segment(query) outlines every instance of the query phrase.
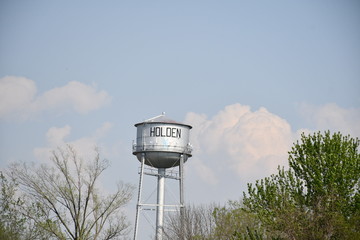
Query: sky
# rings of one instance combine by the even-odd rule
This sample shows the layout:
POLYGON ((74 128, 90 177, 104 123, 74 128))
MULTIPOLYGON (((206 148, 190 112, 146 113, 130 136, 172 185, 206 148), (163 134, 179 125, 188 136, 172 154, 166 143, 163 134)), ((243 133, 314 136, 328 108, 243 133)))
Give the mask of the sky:
MULTIPOLYGON (((132 154, 132 142, 136 136, 135 124, 165 112, 167 117, 192 126, 190 140, 194 148, 193 155, 185 165, 185 199, 188 204, 225 203, 229 200, 239 200, 248 183, 275 173, 278 165, 286 167, 288 152, 302 133, 329 130, 360 138, 360 3, 354 0, 284 1, 110 1, 35 1, 1 0, 0 8, 0 168, 5 169, 12 161, 48 163, 51 149, 71 143, 85 159, 90 157, 95 145, 100 148, 102 156, 110 161, 111 165, 102 179, 103 188, 111 192, 118 180, 137 186, 139 162, 132 154)), ((136 195, 126 210, 132 220, 135 213, 136 195)), ((154 179, 146 179, 148 189, 156 188, 154 179)), ((175 187, 169 183, 168 189, 176 193, 175 187)))

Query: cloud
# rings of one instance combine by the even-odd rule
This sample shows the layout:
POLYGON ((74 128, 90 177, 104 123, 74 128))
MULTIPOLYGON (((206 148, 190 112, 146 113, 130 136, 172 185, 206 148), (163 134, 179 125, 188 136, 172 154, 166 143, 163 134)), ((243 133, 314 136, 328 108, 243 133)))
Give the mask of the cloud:
POLYGON ((343 108, 334 103, 331 103, 320 106, 317 106, 309 104, 302 104, 300 111, 303 117, 313 126, 315 131, 319 131, 330 130, 333 132, 341 131, 340 132, 345 135, 349 134, 353 137, 360 137, 360 108, 348 108, 350 109, 343 108))
POLYGON ((44 110, 71 106, 76 112, 83 114, 93 110, 99 109, 103 105, 110 101, 108 94, 104 91, 97 91, 95 87, 93 86, 86 85, 82 83, 73 81, 62 87, 52 89, 46 92, 41 96, 34 102, 35 106, 40 110, 44 110))
POLYGON ((110 96, 104 91, 98 91, 94 85, 88 85, 74 81, 70 82, 64 86, 51 89, 37 96, 37 90, 35 82, 29 79, 22 77, 8 76, 0 79, 0 118, 15 118, 26 119, 36 114, 46 111, 56 110, 57 111, 72 110, 80 114, 84 114, 97 109, 110 102, 110 96))
POLYGON ((64 142, 65 137, 69 135, 71 131, 71 127, 68 125, 67 125, 62 128, 53 127, 48 130, 46 134, 46 138, 49 145, 52 146, 58 146, 63 144, 64 142))
POLYGON ((214 186, 218 184, 219 182, 219 177, 217 176, 216 175, 212 168, 211 169, 207 163, 198 158, 194 158, 196 159, 191 159, 191 164, 193 169, 194 168, 196 172, 201 179, 209 184, 214 186))
POLYGON ((191 141, 194 146, 194 158, 201 163, 206 163, 208 173, 204 175, 201 167, 195 168, 204 181, 209 181, 207 174, 215 178, 219 178, 228 171, 232 172, 242 179, 247 181, 263 177, 275 172, 278 165, 286 165, 287 159, 287 154, 293 141, 293 135, 289 123, 280 117, 267 111, 264 107, 256 111, 251 111, 250 107, 239 104, 234 104, 227 106, 213 117, 209 120, 205 115, 194 113, 188 113, 185 122, 193 126, 191 134, 191 141))
POLYGON ((5 77, 0 79, 0 118, 5 117, 14 113, 14 112, 18 112, 25 111, 32 104, 30 104, 34 99, 36 92, 36 87, 34 82, 28 79, 21 77, 5 77))
POLYGON ((47 161, 51 155, 51 151, 59 147, 63 147, 67 144, 73 145, 78 154, 83 158, 93 157, 93 151, 95 147, 99 147, 99 140, 106 135, 107 132, 112 128, 112 124, 109 122, 104 122, 102 126, 95 130, 93 134, 89 136, 84 137, 74 140, 67 141, 66 139, 71 133, 71 127, 67 125, 63 127, 57 128, 59 127, 53 127, 48 130, 46 134, 46 146, 44 147, 35 148, 33 152, 34 152, 35 157, 41 161, 47 161))
POLYGON ((253 110, 248 106, 237 104, 233 104, 226 107, 210 118, 203 114, 191 112, 187 114, 184 122, 193 126, 190 136, 190 141, 194 147, 193 156, 186 164, 186 176, 191 185, 189 189, 191 197, 206 202, 211 200, 222 201, 239 198, 246 189, 246 184, 265 177, 277 172, 277 166, 288 166, 288 152, 293 144, 300 137, 300 133, 310 134, 315 131, 323 131, 329 129, 334 132, 339 131, 357 138, 360 134, 360 109, 352 108, 346 109, 334 104, 328 104, 321 106, 303 105, 301 109, 302 116, 312 125, 310 129, 304 122, 303 128, 295 130, 291 129, 290 125, 286 120, 264 108, 253 110))

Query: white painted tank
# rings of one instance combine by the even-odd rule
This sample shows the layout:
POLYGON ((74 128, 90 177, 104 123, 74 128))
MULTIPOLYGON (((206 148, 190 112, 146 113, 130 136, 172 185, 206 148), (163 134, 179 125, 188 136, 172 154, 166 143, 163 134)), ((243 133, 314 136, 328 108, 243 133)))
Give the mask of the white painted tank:
POLYGON ((179 166, 180 156, 184 154, 184 160, 191 156, 191 146, 189 142, 189 132, 192 127, 189 125, 183 124, 167 118, 166 118, 164 114, 134 125, 137 127, 137 134, 136 143, 133 144, 133 154, 137 156, 138 160, 141 161, 142 154, 145 154, 145 164, 157 168, 167 168, 179 166))

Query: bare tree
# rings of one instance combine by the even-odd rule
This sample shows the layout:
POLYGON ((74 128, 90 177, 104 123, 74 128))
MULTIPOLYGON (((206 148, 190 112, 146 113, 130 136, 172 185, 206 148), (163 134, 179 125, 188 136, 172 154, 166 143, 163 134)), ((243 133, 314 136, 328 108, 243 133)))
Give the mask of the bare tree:
POLYGON ((95 240, 102 240, 117 239, 128 234, 129 225, 121 211, 122 207, 129 202, 132 196, 133 188, 130 184, 118 184, 116 192, 112 194, 105 194, 101 192, 97 185, 100 176, 109 165, 109 161, 100 159, 99 151, 96 148, 94 158, 90 161, 85 161, 78 156, 74 148, 69 145, 65 148, 60 148, 52 152, 51 165, 44 164, 39 167, 16 164, 9 167, 8 175, 16 179, 18 183, 26 203, 22 209, 22 213, 35 224, 51 234, 53 239, 95 240))
POLYGON ((243 210, 242 203, 230 201, 224 207, 213 203, 209 205, 189 206, 186 207, 182 217, 179 211, 169 215, 167 219, 167 223, 165 230, 166 239, 195 240, 220 240, 237 239, 241 240, 252 239, 262 239, 263 231, 259 221, 257 221, 254 215, 243 210))
POLYGON ((213 213, 216 206, 214 204, 207 206, 203 205, 197 206, 186 206, 183 212, 183 216, 180 215, 180 211, 168 215, 165 228, 165 233, 166 239, 176 239, 191 240, 196 239, 201 240, 210 239, 211 234, 215 227, 215 219, 213 213))

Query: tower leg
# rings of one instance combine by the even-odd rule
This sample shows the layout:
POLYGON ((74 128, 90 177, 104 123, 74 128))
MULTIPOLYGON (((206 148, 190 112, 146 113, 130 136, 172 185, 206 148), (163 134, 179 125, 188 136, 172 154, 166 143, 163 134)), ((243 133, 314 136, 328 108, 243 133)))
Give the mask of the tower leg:
POLYGON ((141 200, 142 186, 144 173, 145 155, 143 152, 141 159, 141 168, 140 172, 139 187, 138 196, 136 212, 135 220, 134 235, 134 240, 138 239, 137 238, 137 234, 139 219, 140 210, 141 206, 141 200))
POLYGON ((158 171, 158 180, 157 199, 157 204, 156 227, 156 240, 162 240, 163 232, 163 224, 164 202, 164 197, 165 191, 164 193, 165 185, 165 168, 159 168, 158 171))
POLYGON ((184 235, 183 234, 183 239, 185 239, 185 215, 184 196, 184 171, 183 167, 184 163, 184 155, 181 155, 180 159, 179 170, 179 181, 180 199, 180 224, 181 230, 184 235))

